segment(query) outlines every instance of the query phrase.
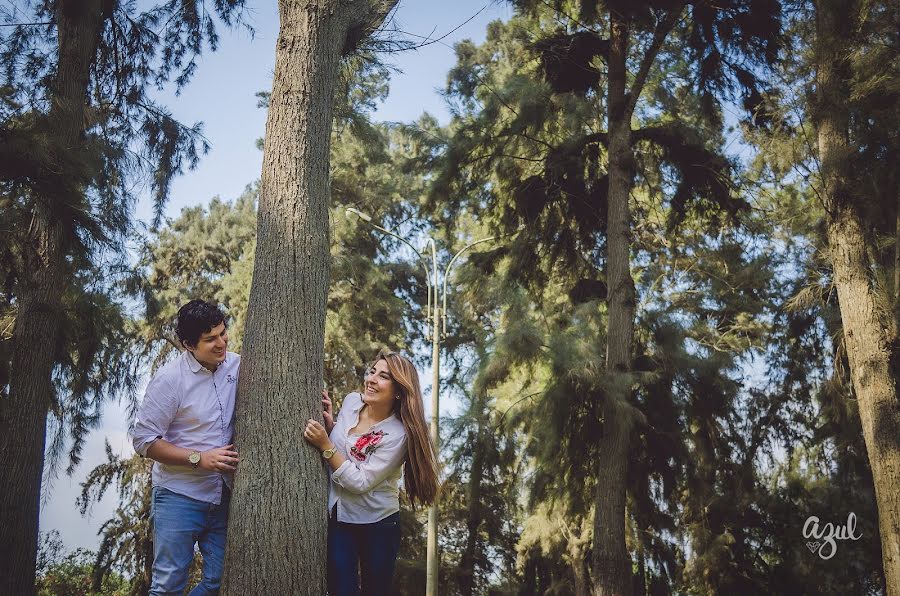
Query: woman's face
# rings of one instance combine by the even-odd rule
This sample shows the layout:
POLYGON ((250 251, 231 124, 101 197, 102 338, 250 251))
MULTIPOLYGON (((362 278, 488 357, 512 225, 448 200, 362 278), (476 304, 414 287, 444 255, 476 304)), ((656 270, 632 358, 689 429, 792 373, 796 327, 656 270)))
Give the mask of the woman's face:
POLYGON ((384 404, 392 404, 399 392, 399 386, 393 379, 388 368, 387 363, 384 359, 380 359, 371 367, 365 381, 363 397, 363 401, 367 404, 377 405, 384 404))

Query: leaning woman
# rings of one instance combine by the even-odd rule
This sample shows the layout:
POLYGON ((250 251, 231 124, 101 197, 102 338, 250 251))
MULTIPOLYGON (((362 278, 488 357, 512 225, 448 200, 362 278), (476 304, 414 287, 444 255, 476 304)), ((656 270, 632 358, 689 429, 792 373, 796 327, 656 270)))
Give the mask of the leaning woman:
POLYGON ((347 596, 360 594, 360 569, 363 595, 371 596, 389 593, 400 542, 399 509, 399 484, 402 470, 407 496, 415 508, 433 503, 438 487, 435 453, 426 428, 423 403, 417 371, 408 359, 393 352, 381 351, 367 373, 362 393, 352 393, 346 396, 335 421, 327 393, 323 398, 325 426, 309 419, 303 437, 320 450, 330 469, 328 548, 328 583, 330 596, 347 596))

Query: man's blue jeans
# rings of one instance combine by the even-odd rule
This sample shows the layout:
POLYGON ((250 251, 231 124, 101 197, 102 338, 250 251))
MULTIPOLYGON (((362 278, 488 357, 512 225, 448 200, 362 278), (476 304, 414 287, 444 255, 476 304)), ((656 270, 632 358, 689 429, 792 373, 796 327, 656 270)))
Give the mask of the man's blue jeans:
POLYGON ((329 521, 328 536, 328 583, 330 596, 355 596, 361 593, 367 596, 375 596, 386 595, 390 593, 394 567, 400 544, 399 511, 378 522, 367 524, 355 524, 339 522, 332 517, 329 521), (359 588, 359 579, 358 566, 362 573, 362 593, 359 588))
POLYGON ((151 513, 153 528, 154 560, 150 595, 182 595, 187 584, 190 566, 194 556, 194 545, 198 543, 203 559, 202 581, 190 592, 190 596, 218 595, 223 570, 228 512, 230 497, 228 490, 224 491, 222 504, 217 505, 201 501, 173 492, 161 487, 153 487, 151 513))

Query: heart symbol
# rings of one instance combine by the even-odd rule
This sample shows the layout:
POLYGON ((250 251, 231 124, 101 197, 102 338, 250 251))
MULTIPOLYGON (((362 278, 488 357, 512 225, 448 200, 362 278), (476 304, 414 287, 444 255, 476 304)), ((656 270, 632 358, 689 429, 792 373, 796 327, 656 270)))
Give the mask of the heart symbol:
POLYGON ((806 544, 809 549, 812 553, 815 553, 818 549, 821 543, 818 541, 814 541, 816 542, 807 542, 806 544))

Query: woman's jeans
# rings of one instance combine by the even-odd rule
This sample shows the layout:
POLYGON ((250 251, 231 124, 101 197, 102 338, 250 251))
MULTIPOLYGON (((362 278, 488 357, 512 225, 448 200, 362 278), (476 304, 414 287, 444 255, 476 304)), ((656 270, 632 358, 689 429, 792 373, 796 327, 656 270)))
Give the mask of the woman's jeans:
POLYGON ((329 520, 328 537, 328 583, 330 596, 373 596, 386 595, 390 593, 394 568, 400 544, 399 511, 380 521, 369 524, 355 524, 339 522, 332 516, 329 520), (358 567, 362 576, 362 590, 360 590, 358 567))
POLYGON ((154 557, 150 595, 182 594, 187 584, 189 571, 194 555, 194 543, 198 544, 203 558, 202 581, 190 592, 190 596, 202 596, 218 594, 222 577, 226 538, 226 531, 230 494, 228 490, 224 490, 222 503, 217 505, 201 501, 173 492, 161 487, 153 487, 151 515, 153 527, 154 557))

